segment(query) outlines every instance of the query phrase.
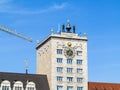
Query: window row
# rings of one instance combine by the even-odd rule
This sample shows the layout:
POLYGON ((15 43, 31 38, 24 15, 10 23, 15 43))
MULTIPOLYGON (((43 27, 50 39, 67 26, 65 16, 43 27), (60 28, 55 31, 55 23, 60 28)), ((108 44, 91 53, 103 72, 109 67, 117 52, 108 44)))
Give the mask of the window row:
MULTIPOLYGON (((5 86, 1 86, 1 90, 11 90, 11 87, 9 86, 3 85, 5 86)), ((23 90, 23 87, 19 86, 15 86, 13 90, 23 90)), ((28 87, 24 90, 35 90, 35 88, 33 87, 28 87)))
MULTIPOLYGON (((75 82, 82 83, 83 82, 83 78, 79 77, 77 77, 75 82)), ((63 80, 63 76, 57 76, 57 81, 62 82, 63 80)), ((66 80, 68 82, 73 82, 73 77, 67 77, 66 80)))
MULTIPOLYGON (((84 60, 78 59, 76 61, 77 66, 78 65, 82 65, 83 61, 84 60)), ((63 63, 63 58, 57 58, 56 61, 58 63, 63 63)), ((73 59, 67 59, 66 63, 68 64, 72 64, 73 63, 73 59)))
MULTIPOLYGON (((57 49, 57 54, 63 54, 63 49, 57 49)), ((76 55, 78 56, 82 56, 82 51, 76 51, 76 55)))
MULTIPOLYGON (((67 86, 67 90, 74 90, 73 87, 74 86, 67 86)), ((59 86, 61 85, 57 86, 57 90, 63 90, 63 86, 59 86)), ((78 90, 83 90, 83 87, 78 86, 77 89, 78 90)))
MULTIPOLYGON (((83 69, 79 68, 77 68, 76 71, 78 74, 82 74, 83 73, 83 69)), ((57 72, 62 73, 63 73, 63 67, 57 67, 57 72)), ((66 71, 68 73, 73 73, 73 68, 67 68, 66 71)))
MULTIPOLYGON (((28 82, 25 89, 23 87, 23 83, 20 81, 16 81, 15 83, 14 81, 13 89, 12 90, 36 90, 35 85, 35 83, 33 82, 28 82)), ((7 80, 3 80, 5 81, 2 81, 0 88, 0 90, 11 90, 11 87, 10 82, 7 80)))

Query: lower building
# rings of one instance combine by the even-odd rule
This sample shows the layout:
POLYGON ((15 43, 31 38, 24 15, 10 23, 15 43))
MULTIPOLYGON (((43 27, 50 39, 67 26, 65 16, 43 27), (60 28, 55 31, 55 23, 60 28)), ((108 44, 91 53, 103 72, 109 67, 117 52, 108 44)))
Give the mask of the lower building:
POLYGON ((112 83, 98 82, 88 82, 88 90, 120 90, 120 84, 118 83, 112 83))
MULTIPOLYGON (((47 76, 45 75, 34 74, 30 74, 14 73, 4 72, 0 72, 0 90, 50 90, 48 83, 47 76)), ((97 82, 88 82, 88 90, 120 90, 120 84, 118 83, 113 83, 97 82)), ((82 90, 84 89, 79 89, 82 90)))
POLYGON ((0 72, 0 90, 50 90, 49 87, 47 77, 46 75, 29 74, 14 73, 0 72))

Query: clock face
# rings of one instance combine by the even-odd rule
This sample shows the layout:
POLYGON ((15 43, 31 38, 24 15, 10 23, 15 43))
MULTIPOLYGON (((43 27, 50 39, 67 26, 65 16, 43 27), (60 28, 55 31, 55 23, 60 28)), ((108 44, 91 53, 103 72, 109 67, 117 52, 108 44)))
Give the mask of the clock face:
POLYGON ((65 56, 69 59, 71 59, 75 56, 74 52, 75 52, 73 48, 71 47, 66 47, 64 50, 64 52, 65 56))
POLYGON ((71 49, 67 49, 69 50, 66 50, 66 54, 69 56, 72 56, 73 55, 73 51, 71 49))

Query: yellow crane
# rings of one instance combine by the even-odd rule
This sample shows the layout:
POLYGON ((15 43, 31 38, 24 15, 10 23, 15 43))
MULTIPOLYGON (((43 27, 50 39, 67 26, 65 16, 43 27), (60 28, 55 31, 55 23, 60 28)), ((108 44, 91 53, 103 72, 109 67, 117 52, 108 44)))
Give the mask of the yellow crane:
POLYGON ((1 26, 0 24, 0 30, 12 35, 16 36, 23 39, 28 41, 31 42, 32 42, 32 39, 21 34, 16 32, 16 31, 11 30, 8 28, 4 26, 1 26))

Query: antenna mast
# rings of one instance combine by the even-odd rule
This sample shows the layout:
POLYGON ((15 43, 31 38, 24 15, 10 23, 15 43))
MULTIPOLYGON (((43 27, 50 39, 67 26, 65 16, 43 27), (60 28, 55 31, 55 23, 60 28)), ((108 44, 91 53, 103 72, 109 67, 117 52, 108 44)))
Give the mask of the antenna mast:
POLYGON ((26 74, 28 74, 28 60, 24 60, 24 61, 26 65, 26 74))

